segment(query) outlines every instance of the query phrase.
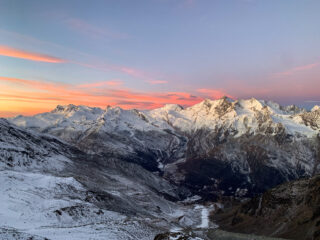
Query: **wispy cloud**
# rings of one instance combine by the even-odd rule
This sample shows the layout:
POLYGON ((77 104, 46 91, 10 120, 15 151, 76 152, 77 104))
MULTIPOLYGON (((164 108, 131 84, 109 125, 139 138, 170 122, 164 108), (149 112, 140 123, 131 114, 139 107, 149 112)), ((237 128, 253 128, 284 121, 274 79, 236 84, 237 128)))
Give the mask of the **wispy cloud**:
POLYGON ((139 79, 145 82, 153 85, 160 84, 165 84, 169 82, 166 80, 162 80, 163 78, 162 76, 158 77, 153 75, 157 75, 158 74, 154 74, 143 71, 139 69, 126 66, 117 65, 113 64, 91 64, 74 61, 69 62, 84 67, 95 69, 97 70, 106 72, 113 71, 122 73, 137 79, 139 79))
POLYGON ((46 62, 53 63, 62 63, 66 61, 63 59, 47 55, 38 53, 31 52, 23 50, 13 48, 8 46, 0 45, 0 55, 9 57, 18 58, 34 61, 46 62))
POLYGON ((125 88, 120 88, 117 81, 111 81, 92 83, 77 85, 54 83, 42 81, 4 77, 0 77, 0 104, 0 112, 18 112, 17 109, 24 108, 19 113, 28 114, 35 114, 37 105, 42 112, 44 109, 49 110, 53 108, 58 104, 72 104, 105 107, 108 105, 116 105, 126 109, 134 108, 145 109, 150 109, 162 106, 167 103, 174 103, 187 106, 200 102, 204 97, 208 97, 217 98, 226 94, 213 89, 207 91, 196 91, 197 95, 187 92, 143 92, 125 88), (101 88, 98 86, 104 86, 101 88))
POLYGON ((99 27, 92 24, 86 21, 76 18, 68 18, 63 21, 69 26, 69 27, 75 31, 76 31, 90 37, 97 38, 102 38, 100 37, 119 39, 124 39, 128 38, 128 34, 113 31, 105 27, 99 27))
POLYGON ((290 76, 295 74, 296 73, 297 73, 313 69, 314 68, 320 66, 320 62, 315 62, 317 63, 314 63, 306 65, 296 67, 283 72, 280 72, 273 75, 277 77, 282 76, 290 76))
MULTIPOLYGON (((113 63, 106 63, 105 60, 99 59, 95 56, 81 52, 70 49, 50 42, 41 41, 37 39, 24 35, 12 32, 5 31, 0 28, 0 34, 5 34, 8 38, 13 39, 18 42, 27 42, 32 46, 36 45, 40 45, 44 48, 57 49, 60 51, 66 52, 73 57, 67 60, 43 54, 17 49, 7 46, 0 46, 0 55, 26 59, 28 60, 37 61, 60 63, 64 63, 75 64, 80 66, 106 72, 114 71, 115 72, 119 72, 153 85, 156 84, 164 84, 168 82, 167 80, 164 80, 161 74, 157 74, 148 72, 143 70, 128 66, 112 64, 113 63), (71 60, 73 59, 80 59, 78 60, 71 60), (92 61, 85 61, 89 59, 92 61)), ((85 28, 80 31, 95 32, 95 34, 107 34, 105 30, 97 28, 93 26, 85 28)), ((75 25, 74 27, 83 25, 86 26, 86 23, 79 20, 74 19, 73 24, 75 25)))

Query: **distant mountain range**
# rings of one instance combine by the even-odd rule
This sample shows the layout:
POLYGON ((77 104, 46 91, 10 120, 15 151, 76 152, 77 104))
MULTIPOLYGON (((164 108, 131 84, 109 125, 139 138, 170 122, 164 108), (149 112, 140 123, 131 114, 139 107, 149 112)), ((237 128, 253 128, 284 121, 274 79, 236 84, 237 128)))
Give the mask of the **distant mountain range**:
POLYGON ((146 111, 132 110, 124 110, 118 107, 108 107, 104 109, 70 105, 64 106, 57 106, 53 111, 29 117, 19 116, 7 120, 19 126, 55 136, 75 146, 89 154, 96 154, 107 157, 114 157, 138 164, 150 171, 157 172, 166 179, 187 187, 195 194, 210 198, 220 195, 250 196, 264 191, 280 183, 306 176, 311 176, 320 171, 320 110, 318 105, 310 111, 292 105, 284 107, 274 102, 254 99, 240 100, 234 101, 226 97, 216 100, 207 99, 193 106, 185 108, 175 104, 168 104, 161 108, 146 111))

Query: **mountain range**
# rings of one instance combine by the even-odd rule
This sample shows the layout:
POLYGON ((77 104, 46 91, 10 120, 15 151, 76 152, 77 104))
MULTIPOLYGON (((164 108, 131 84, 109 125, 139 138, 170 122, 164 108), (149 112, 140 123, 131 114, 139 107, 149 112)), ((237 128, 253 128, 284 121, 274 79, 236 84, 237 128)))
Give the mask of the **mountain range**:
MULTIPOLYGON (((209 220, 209 213, 224 206, 223 199, 235 199, 241 201, 248 199, 258 199, 261 194, 278 185, 290 181, 314 176, 320 173, 320 109, 317 105, 310 111, 293 105, 284 107, 274 102, 254 99, 236 100, 224 97, 217 100, 207 99, 193 106, 185 108, 175 104, 169 104, 157 109, 149 110, 125 110, 118 107, 100 108, 74 105, 58 106, 50 112, 29 116, 20 116, 0 120, 0 176, 3 186, 0 190, 0 202, 4 203, 0 208, 0 236, 5 239, 67 239, 113 239, 150 239, 163 232, 172 232, 176 234, 187 229, 202 229, 202 235, 185 239, 224 239, 226 233, 217 231, 203 233, 204 229, 214 229, 218 226, 209 220), (210 233, 217 238, 209 238, 210 233)), ((266 231, 256 233, 273 235, 266 231)), ((230 231, 227 224, 224 229, 230 231)))
POLYGON ((89 154, 96 154, 106 157, 113 157, 138 164, 151 172, 157 172, 166 179, 189 189, 195 194, 211 198, 221 194, 228 195, 251 196, 264 191, 285 181, 313 175, 320 171, 320 110, 317 105, 310 111, 292 105, 284 107, 274 102, 254 99, 240 100, 234 101, 226 97, 216 100, 207 99, 193 106, 185 108, 174 104, 168 104, 161 108, 146 111, 132 110, 124 110, 118 107, 108 107, 104 109, 70 105, 64 106, 57 106, 53 111, 29 117, 19 116, 8 120, 21 127, 55 136, 84 151, 89 154))

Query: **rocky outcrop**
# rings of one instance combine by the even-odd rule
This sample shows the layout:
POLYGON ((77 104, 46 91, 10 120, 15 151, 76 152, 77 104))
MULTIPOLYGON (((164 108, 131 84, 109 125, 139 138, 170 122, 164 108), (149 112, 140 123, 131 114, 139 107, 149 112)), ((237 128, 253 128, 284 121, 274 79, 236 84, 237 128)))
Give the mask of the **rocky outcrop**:
POLYGON ((311 178, 299 180, 286 183, 270 190, 265 193, 235 207, 215 212, 212 216, 212 220, 216 222, 222 229, 237 232, 279 237, 290 239, 303 240, 320 240, 320 174, 311 178))

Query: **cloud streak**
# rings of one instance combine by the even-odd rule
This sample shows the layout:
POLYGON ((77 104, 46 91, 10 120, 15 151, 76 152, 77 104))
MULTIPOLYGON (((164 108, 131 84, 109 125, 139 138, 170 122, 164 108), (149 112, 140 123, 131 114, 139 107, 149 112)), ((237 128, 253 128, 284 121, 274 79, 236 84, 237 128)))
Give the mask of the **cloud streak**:
POLYGON ((13 48, 8 46, 0 45, 0 55, 10 57, 24 59, 34 61, 44 62, 53 63, 61 63, 66 62, 65 60, 55 57, 43 54, 31 52, 13 48))
MULTIPOLYGON (((94 69, 99 71, 108 72, 112 71, 116 72, 121 73, 134 78, 139 79, 149 84, 153 85, 160 84, 165 84, 169 82, 159 77, 159 74, 151 73, 135 68, 128 66, 112 64, 113 63, 105 63, 100 59, 96 60, 96 63, 89 63, 85 61, 68 59, 68 60, 39 53, 32 52, 24 50, 12 48, 11 46, 0 45, 0 55, 4 56, 24 59, 34 61, 46 62, 53 63, 65 63, 74 64, 83 67, 94 69)), ((41 41, 37 39, 24 35, 12 32, 5 31, 0 28, 0 34, 3 34, 9 38, 13 38, 15 42, 27 42, 33 45, 40 45, 45 48, 56 49, 62 51, 67 52, 74 55, 73 59, 79 59, 79 56, 89 58, 95 58, 95 56, 74 50, 49 42, 41 41)), ((114 34, 106 30, 89 24, 82 20, 74 18, 67 18, 67 22, 74 30, 81 31, 86 34, 90 34, 98 36, 105 36, 114 34)), ((115 34, 112 36, 116 37, 117 36, 121 38, 122 34, 115 34)))
POLYGON ((287 71, 282 72, 274 74, 276 75, 274 76, 290 76, 295 74, 296 73, 297 73, 313 69, 314 68, 320 66, 320 62, 315 62, 317 63, 314 63, 306 65, 300 66, 290 69, 287 71))
POLYGON ((155 74, 153 74, 143 71, 139 69, 130 67, 112 64, 91 64, 75 61, 69 61, 70 63, 75 64, 80 66, 97 70, 105 72, 113 71, 117 72, 122 73, 131 77, 142 80, 147 83, 152 85, 163 84, 167 84, 168 82, 167 80, 163 80, 159 77, 154 77, 155 74))

